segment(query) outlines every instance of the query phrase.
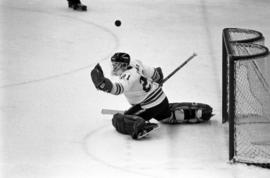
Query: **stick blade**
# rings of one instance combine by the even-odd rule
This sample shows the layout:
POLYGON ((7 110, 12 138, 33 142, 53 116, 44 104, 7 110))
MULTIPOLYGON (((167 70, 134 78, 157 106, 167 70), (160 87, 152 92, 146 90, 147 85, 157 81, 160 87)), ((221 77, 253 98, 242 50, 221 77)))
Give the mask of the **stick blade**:
POLYGON ((119 113, 123 114, 125 112, 120 110, 106 109, 102 109, 101 112, 102 114, 109 115, 113 115, 119 113))

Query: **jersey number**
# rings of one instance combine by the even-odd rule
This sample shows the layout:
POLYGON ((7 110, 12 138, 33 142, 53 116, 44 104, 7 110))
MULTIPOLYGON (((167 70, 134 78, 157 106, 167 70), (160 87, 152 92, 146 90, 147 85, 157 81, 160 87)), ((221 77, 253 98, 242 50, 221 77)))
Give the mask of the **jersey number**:
POLYGON ((148 82, 148 81, 145 77, 141 76, 140 78, 140 82, 142 85, 143 89, 145 92, 149 92, 151 90, 151 86, 148 82))

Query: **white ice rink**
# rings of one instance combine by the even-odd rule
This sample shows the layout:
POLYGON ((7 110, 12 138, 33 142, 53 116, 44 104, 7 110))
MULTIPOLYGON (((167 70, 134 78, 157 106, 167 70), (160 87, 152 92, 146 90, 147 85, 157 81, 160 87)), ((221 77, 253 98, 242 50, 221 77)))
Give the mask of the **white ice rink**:
POLYGON ((223 28, 234 27, 254 29, 262 32, 266 39, 266 45, 270 48, 270 1, 266 0, 125 0, 82 0, 88 7, 88 12, 77 12, 67 8, 67 0, 0 0, 0 61, 0 109, 1 113, 0 178, 149 178, 270 178, 270 170, 241 164, 228 164, 228 126, 221 123, 221 36, 223 28), (129 106, 124 96, 113 96, 96 90, 91 82, 90 70, 99 61, 104 69, 109 69, 109 58, 115 51, 124 51, 130 53, 131 57, 153 66, 162 66, 165 76, 194 52, 199 54, 165 84, 164 90, 171 102, 203 102, 213 106, 215 115, 209 123, 198 125, 180 125, 174 126, 164 125, 145 140, 135 141, 128 136, 117 133, 111 125, 110 116, 100 115, 101 108, 126 110, 129 106), (123 22, 121 27, 114 26, 115 19, 119 19, 123 22))

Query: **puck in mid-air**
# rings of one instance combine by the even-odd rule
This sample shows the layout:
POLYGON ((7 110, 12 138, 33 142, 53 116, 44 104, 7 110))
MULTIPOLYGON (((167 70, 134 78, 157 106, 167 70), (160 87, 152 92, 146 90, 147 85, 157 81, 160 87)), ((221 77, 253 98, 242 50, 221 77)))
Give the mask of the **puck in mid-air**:
POLYGON ((120 25, 121 27, 121 21, 120 20, 116 20, 115 22, 115 26, 119 27, 120 25))

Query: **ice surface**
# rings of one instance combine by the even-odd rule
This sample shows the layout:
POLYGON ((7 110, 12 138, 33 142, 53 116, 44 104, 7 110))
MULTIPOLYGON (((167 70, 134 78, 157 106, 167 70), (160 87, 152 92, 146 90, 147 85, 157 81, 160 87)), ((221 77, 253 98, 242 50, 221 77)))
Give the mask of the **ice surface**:
POLYGON ((269 170, 237 164, 228 164, 228 127, 221 124, 221 30, 226 27, 235 27, 255 29, 262 32, 266 38, 266 45, 269 46, 270 26, 266 19, 270 14, 268 1, 234 0, 174 0, 170 1, 162 0, 149 1, 139 0, 82 0, 88 7, 88 12, 77 12, 67 8, 67 1, 18 0, 14 1, 1 0, 0 4, 1 10, 0 20, 1 32, 0 48, 1 62, 0 68, 1 136, 0 154, 1 170, 0 177, 9 178, 118 178, 126 177, 133 178, 155 177, 160 178, 178 177, 193 178, 265 178, 270 176, 269 170), (209 123, 198 125, 173 126, 163 125, 146 139, 141 141, 134 141, 129 136, 121 135, 111 127, 110 117, 99 114, 102 108, 123 110, 129 107, 123 95, 118 97, 99 92, 94 87, 90 79, 90 69, 99 61, 108 76, 109 58, 115 51, 127 51, 133 58, 142 60, 146 64, 162 67, 166 75, 195 51, 198 55, 166 83, 164 90, 171 102, 203 102, 213 106, 215 115, 209 123), (119 18, 122 22, 121 27, 115 27, 113 22, 119 18))

